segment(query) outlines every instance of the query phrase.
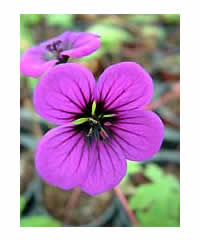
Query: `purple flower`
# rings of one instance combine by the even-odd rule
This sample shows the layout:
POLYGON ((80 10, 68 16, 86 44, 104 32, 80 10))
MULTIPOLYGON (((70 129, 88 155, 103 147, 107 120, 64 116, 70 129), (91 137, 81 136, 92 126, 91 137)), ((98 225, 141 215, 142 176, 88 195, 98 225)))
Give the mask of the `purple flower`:
POLYGON ((36 168, 39 174, 45 181, 62 189, 71 189, 77 186, 90 195, 95 195, 110 190, 118 184, 126 174, 126 159, 133 161, 141 161, 149 159, 160 149, 164 134, 164 125, 155 113, 143 109, 151 100, 153 92, 152 80, 148 73, 138 64, 131 62, 123 62, 111 66, 106 69, 100 77, 98 82, 96 83, 92 73, 84 67, 78 64, 72 63, 57 66, 46 74, 40 81, 37 86, 34 93, 34 104, 37 111, 40 115, 50 122, 61 125, 51 130, 43 137, 38 145, 36 153, 36 168))
POLYGON ((100 46, 100 38, 98 35, 90 33, 66 31, 60 35, 47 41, 43 42, 37 46, 33 46, 26 51, 22 57, 20 63, 20 70, 22 74, 36 78, 40 76, 50 68, 55 65, 61 64, 62 63, 66 63, 70 57, 75 58, 79 58, 88 55, 97 50, 100 46))

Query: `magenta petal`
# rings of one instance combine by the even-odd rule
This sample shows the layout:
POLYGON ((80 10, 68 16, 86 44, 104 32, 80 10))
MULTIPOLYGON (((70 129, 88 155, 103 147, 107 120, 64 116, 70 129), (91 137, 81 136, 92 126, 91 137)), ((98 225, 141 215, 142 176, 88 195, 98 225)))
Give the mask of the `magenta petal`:
POLYGON ((100 38, 98 35, 90 33, 80 32, 71 32, 69 36, 68 41, 69 49, 66 50, 61 53, 61 55, 66 55, 71 57, 78 58, 84 56, 86 56, 97 50, 100 46, 100 38))
POLYGON ((40 76, 51 67, 55 65, 57 61, 58 60, 54 59, 47 61, 45 59, 45 49, 38 46, 39 47, 32 47, 27 50, 21 58, 20 63, 20 72, 26 76, 30 76, 34 78, 36 78, 40 76))
POLYGON ((97 99, 105 101, 105 106, 107 109, 119 111, 132 110, 132 109, 144 107, 146 105, 151 101, 153 90, 152 80, 150 76, 141 66, 136 63, 132 62, 123 62, 121 63, 115 64, 107 68, 100 77, 97 87, 97 91, 96 96, 97 99))
POLYGON ((77 57, 77 58, 81 57, 86 56, 95 51, 100 47, 100 36, 91 33, 77 32, 65 31, 65 32, 55 37, 50 39, 43 42, 37 46, 32 47, 27 50, 21 58, 20 67, 21 73, 27 76, 35 77, 35 78, 39 77, 48 70, 48 69, 56 64, 62 64, 67 62, 68 58, 63 58, 64 56, 73 57, 77 57))
POLYGON ((44 118, 50 122, 57 124, 65 124, 66 122, 70 122, 74 120, 77 113, 81 113, 84 108, 87 101, 92 100, 93 96, 92 95, 94 87, 95 81, 93 76, 91 72, 81 65, 73 63, 66 64, 62 64, 57 66, 50 71, 40 80, 35 89, 34 94, 34 105, 36 110, 40 116, 44 118))
POLYGON ((97 140, 93 142, 91 148, 92 156, 92 160, 89 167, 88 176, 84 181, 80 187, 84 191, 90 195, 96 195, 110 190, 120 183, 120 182, 126 173, 126 163, 125 156, 117 145, 111 141, 109 143, 97 140))
POLYGON ((154 154, 158 152, 161 146, 164 136, 164 126, 162 122, 158 116, 154 113, 150 111, 144 110, 136 110, 124 112, 117 122, 111 126, 113 133, 113 137, 114 141, 119 145, 124 152, 128 160, 139 161, 150 159, 154 154))
POLYGON ((79 185, 85 178, 88 171, 89 156, 88 145, 84 140, 84 136, 73 131, 71 126, 60 126, 51 130, 45 135, 43 137, 37 147, 35 159, 35 163, 37 171, 40 177, 48 183, 53 185, 62 189, 70 189, 74 187, 79 185))
POLYGON ((26 51, 25 52, 21 58, 20 63, 20 71, 22 74, 36 78, 38 78, 50 68, 54 66, 58 61, 55 57, 49 60, 46 59, 47 51, 48 53, 47 48, 46 48, 48 44, 51 44, 56 41, 61 40, 65 46, 66 44, 67 46, 68 38, 70 31, 65 31, 65 32, 56 37, 50 39, 43 42, 37 46, 32 47, 30 48, 26 51))

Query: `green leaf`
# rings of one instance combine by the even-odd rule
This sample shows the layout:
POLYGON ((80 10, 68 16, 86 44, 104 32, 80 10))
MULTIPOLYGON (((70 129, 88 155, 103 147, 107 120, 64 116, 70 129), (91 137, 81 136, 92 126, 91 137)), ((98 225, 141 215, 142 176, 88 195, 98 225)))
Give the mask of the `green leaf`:
POLYGON ((27 77, 28 83, 28 85, 30 89, 34 90, 36 86, 38 81, 40 80, 35 78, 29 77, 27 77))
POLYGON ((154 215, 157 213, 153 211, 151 212, 139 212, 137 213, 137 217, 139 222, 142 227, 165 227, 166 225, 167 219, 159 217, 158 215, 154 215))
POLYGON ((135 162, 129 161, 127 163, 127 174, 132 175, 130 174, 135 174, 143 171, 143 168, 141 164, 135 162))
POLYGON ((108 25, 110 24, 105 25, 101 24, 97 24, 87 29, 87 33, 88 32, 94 33, 100 35, 101 39, 101 49, 103 49, 103 51, 110 52, 114 52, 118 51, 119 47, 122 42, 129 41, 132 39, 129 33, 126 31, 113 25, 108 25))
POLYGON ((163 173, 161 169, 158 165, 154 164, 149 164, 144 170, 144 176, 145 176, 149 179, 154 182, 157 182, 161 180, 164 174, 163 173))
POLYGON ((136 215, 142 227, 176 227, 180 225, 179 220, 174 218, 170 218, 167 213, 167 208, 166 208, 163 206, 157 205, 155 204, 154 206, 147 211, 138 211, 136 215))
POLYGON ((174 176, 170 175, 166 175, 159 171, 162 170, 155 167, 154 164, 151 164, 148 170, 146 167, 147 175, 155 180, 154 182, 137 187, 134 195, 130 198, 129 203, 130 207, 136 211, 136 215, 142 227, 174 227, 180 225, 180 185, 178 180, 174 176))
POLYGON ((104 50, 101 48, 97 50, 96 51, 89 55, 76 60, 77 61, 81 63, 89 62, 95 60, 99 58, 103 55, 105 54, 105 50, 104 50))
POLYGON ((33 216, 29 217, 25 217, 20 220, 20 227, 59 227, 63 225, 58 221, 52 218, 45 216, 33 216))
POLYGON ((162 179, 164 183, 163 184, 167 185, 169 189, 173 190, 174 191, 179 191, 180 189, 180 184, 176 177, 172 175, 164 175, 166 176, 162 179))
POLYGON ((92 106, 92 116, 96 115, 95 114, 96 106, 96 101, 93 101, 92 106))
POLYGON ((80 118, 72 122, 73 124, 78 125, 88 121, 90 119, 86 118, 80 118))
POLYGON ((125 184, 128 180, 130 176, 130 175, 135 174, 139 172, 142 172, 143 168, 140 164, 135 162, 129 161, 127 161, 127 173, 126 175, 121 182, 121 184, 125 184))
POLYGON ((46 17, 47 21, 49 25, 60 26, 68 28, 71 28, 73 25, 74 19, 74 15, 72 14, 48 14, 46 17))
POLYGON ((179 192, 172 194, 169 196, 169 204, 172 203, 174 203, 169 206, 168 207, 169 213, 168 211, 169 216, 173 217, 171 218, 179 219, 180 217, 180 195, 179 192))
POLYGON ((136 191, 135 195, 130 198, 129 203, 130 207, 133 209, 143 209, 149 207, 149 206, 152 202, 156 193, 157 193, 157 189, 153 187, 155 186, 151 184, 146 184, 144 185, 140 185, 136 190, 136 191))
POLYGON ((23 211, 25 207, 27 202, 25 198, 22 196, 20 196, 20 213, 22 213, 22 211, 23 211))

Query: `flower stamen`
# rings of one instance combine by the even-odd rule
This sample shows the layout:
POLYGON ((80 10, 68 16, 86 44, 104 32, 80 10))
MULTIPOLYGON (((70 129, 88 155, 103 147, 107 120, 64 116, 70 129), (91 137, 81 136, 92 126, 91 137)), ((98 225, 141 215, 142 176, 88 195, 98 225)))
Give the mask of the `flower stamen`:
POLYGON ((92 137, 92 126, 89 130, 88 134, 86 136, 90 137, 91 135, 92 137))
POLYGON ((58 59, 59 61, 58 60, 57 64, 63 63, 66 63, 68 61, 69 57, 70 56, 62 56, 61 53, 64 49, 63 48, 63 42, 60 40, 59 40, 52 42, 53 43, 47 45, 46 48, 53 56, 51 57, 54 57, 58 59))
POLYGON ((72 122, 72 124, 78 125, 86 122, 90 119, 88 118, 80 118, 72 122))
POLYGON ((103 128, 101 126, 100 136, 101 134, 101 136, 104 140, 109 137, 109 136, 103 128))
POLYGON ((96 106, 96 101, 94 100, 92 104, 92 116, 96 115, 95 114, 96 106))
POLYGON ((75 126, 75 127, 79 132, 82 131, 84 132, 89 141, 93 139, 97 139, 98 138, 103 141, 109 138, 112 134, 112 129, 108 129, 115 121, 116 114, 104 110, 104 105, 100 102, 97 103, 94 99, 92 102, 89 102, 85 109, 84 108, 83 113, 77 116, 78 118, 72 122, 75 126))

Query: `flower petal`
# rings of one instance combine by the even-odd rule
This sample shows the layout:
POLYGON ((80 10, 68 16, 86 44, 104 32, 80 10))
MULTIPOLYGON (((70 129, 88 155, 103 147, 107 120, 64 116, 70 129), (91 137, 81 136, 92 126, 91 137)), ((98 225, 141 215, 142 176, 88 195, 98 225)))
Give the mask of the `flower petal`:
POLYGON ((50 130, 46 135, 44 135, 37 147, 35 161, 36 168, 39 176, 47 182, 62 189, 70 189, 74 187, 79 185, 85 178, 87 174, 88 165, 90 156, 89 152, 88 145, 84 140, 84 136, 74 131, 72 127, 68 126, 60 126, 50 130))
POLYGON ((59 62, 58 57, 48 51, 48 46, 52 45, 60 41, 59 48, 60 48, 59 52, 61 56, 78 57, 86 56, 95 51, 100 47, 100 37, 97 35, 91 33, 77 32, 65 31, 65 32, 57 36, 45 41, 41 43, 37 46, 32 47, 27 50, 21 58, 20 63, 20 70, 22 74, 36 78, 39 77, 58 62, 59 62))
POLYGON ((150 111, 144 110, 136 110, 130 111, 125 112, 120 116, 118 121, 114 124, 111 127, 113 134, 113 139, 124 152, 128 160, 139 161, 150 159, 154 154, 158 152, 161 146, 164 136, 164 126, 159 117, 154 113, 150 111))
POLYGON ((26 76, 30 76, 34 78, 36 78, 40 76, 51 67, 55 65, 57 61, 56 59, 50 60, 49 61, 45 60, 45 49, 39 46, 35 46, 28 49, 21 58, 20 63, 20 72, 26 76))
POLYGON ((83 56, 86 56, 100 48, 100 38, 98 35, 90 33, 81 32, 75 33, 77 32, 71 32, 68 39, 69 49, 62 52, 61 55, 64 55, 72 57, 79 58, 83 56))
POLYGON ((64 64, 58 65, 46 74, 44 76, 37 85, 34 92, 34 105, 36 110, 39 114, 41 116, 50 122, 58 124, 63 124, 70 121, 71 123, 75 118, 76 114, 80 114, 85 106, 87 101, 94 99, 92 95, 93 92, 95 81, 93 76, 91 72, 81 65, 73 63, 64 64))
POLYGON ((32 47, 27 50, 21 58, 20 65, 20 70, 22 74, 36 78, 39 77, 58 62, 58 59, 54 58, 50 60, 47 60, 46 57, 48 51, 47 50, 47 45, 57 41, 60 40, 65 45, 67 45, 68 39, 68 37, 70 33, 70 31, 65 31, 65 32, 56 37, 52 38, 41 43, 37 46, 32 47))
POLYGON ((100 77, 98 83, 96 96, 97 100, 105 102, 105 108, 109 110, 115 110, 116 112, 135 109, 136 108, 141 108, 148 104, 151 100, 153 93, 153 89, 152 80, 150 76, 141 66, 136 63, 132 62, 124 62, 115 64, 107 68, 100 77))
POLYGON ((120 183, 120 182, 126 173, 126 163, 125 156, 117 145, 111 141, 112 142, 105 142, 98 140, 93 142, 91 147, 92 159, 90 163, 89 169, 88 176, 84 181, 80 187, 84 191, 90 195, 96 195, 110 190, 120 183))

